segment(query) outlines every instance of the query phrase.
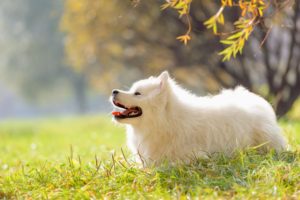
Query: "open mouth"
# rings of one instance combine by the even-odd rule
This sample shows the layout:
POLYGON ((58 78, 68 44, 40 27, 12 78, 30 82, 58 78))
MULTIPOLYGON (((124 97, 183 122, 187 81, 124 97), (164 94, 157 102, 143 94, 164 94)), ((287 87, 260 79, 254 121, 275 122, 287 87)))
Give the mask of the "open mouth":
POLYGON ((113 111, 112 114, 115 118, 125 119, 126 118, 131 118, 138 117, 142 115, 142 109, 139 107, 138 106, 128 107, 125 106, 119 102, 115 100, 113 100, 113 104, 119 109, 117 110, 122 110, 120 111, 113 111))

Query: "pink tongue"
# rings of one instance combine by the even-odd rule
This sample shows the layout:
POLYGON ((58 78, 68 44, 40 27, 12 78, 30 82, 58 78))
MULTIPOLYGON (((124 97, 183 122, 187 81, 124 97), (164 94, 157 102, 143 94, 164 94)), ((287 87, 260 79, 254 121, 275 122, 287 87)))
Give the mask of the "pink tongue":
POLYGON ((136 111, 133 109, 130 108, 126 109, 126 110, 122 112, 114 111, 113 110, 112 115, 117 116, 122 116, 120 115, 128 116, 130 113, 136 111))
POLYGON ((113 110, 112 115, 116 116, 120 116, 121 114, 121 112, 114 111, 113 110))

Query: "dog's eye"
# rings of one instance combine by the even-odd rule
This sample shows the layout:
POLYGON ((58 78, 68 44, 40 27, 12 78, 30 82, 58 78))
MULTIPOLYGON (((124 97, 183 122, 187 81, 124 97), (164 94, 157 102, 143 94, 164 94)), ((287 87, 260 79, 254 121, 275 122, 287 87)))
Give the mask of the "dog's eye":
POLYGON ((139 92, 136 92, 133 94, 137 96, 140 95, 142 94, 139 92))

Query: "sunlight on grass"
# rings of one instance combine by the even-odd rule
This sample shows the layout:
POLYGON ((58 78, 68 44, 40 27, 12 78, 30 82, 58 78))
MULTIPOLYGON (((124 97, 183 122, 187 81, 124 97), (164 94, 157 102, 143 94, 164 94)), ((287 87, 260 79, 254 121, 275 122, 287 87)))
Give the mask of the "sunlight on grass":
POLYGON ((264 156, 252 151, 241 152, 230 159, 222 155, 214 155, 209 159, 203 160, 199 159, 191 165, 183 165, 173 166, 166 163, 159 167, 150 167, 142 168, 133 161, 125 146, 125 136, 123 128, 112 125, 110 118, 102 117, 85 117, 81 118, 38 120, 28 121, 8 121, 0 124, 0 198, 43 199, 51 198, 70 199, 93 199, 106 198, 110 199, 171 198, 184 198, 195 197, 212 199, 221 198, 247 199, 252 198, 264 199, 293 198, 297 199, 300 195, 300 134, 300 123, 286 121, 281 123, 291 145, 291 150, 280 154, 270 153, 264 156), (125 150, 124 156, 121 148, 125 150))
POLYGON ((57 119, 28 121, 12 121, 1 123, 0 128, 1 143, 0 148, 0 163, 6 161, 6 163, 16 163, 21 162, 23 163, 35 161, 56 160, 59 162, 65 159, 70 151, 71 145, 74 151, 84 157, 98 155, 105 156, 109 155, 109 152, 115 148, 119 148, 124 144, 125 136, 121 128, 121 127, 114 126, 110 119, 103 117, 83 117, 85 118, 69 119, 57 119))

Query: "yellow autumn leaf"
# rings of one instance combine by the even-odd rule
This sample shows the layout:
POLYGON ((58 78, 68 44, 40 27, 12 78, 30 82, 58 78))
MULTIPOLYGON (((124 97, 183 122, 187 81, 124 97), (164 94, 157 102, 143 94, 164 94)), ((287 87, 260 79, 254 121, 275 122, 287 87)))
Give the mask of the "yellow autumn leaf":
POLYGON ((176 39, 182 42, 186 45, 187 45, 187 42, 192 39, 191 38, 189 35, 185 34, 185 35, 178 36, 176 39))

